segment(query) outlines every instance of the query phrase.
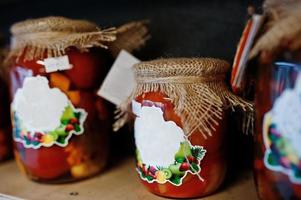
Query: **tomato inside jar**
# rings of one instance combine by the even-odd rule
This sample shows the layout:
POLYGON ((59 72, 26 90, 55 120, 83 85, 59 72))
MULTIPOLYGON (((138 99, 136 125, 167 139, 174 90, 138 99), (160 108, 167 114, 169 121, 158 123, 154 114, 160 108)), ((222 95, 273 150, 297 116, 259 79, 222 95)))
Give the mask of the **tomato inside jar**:
POLYGON ((25 61, 22 57, 9 69, 10 77, 10 85, 12 97, 13 135, 15 143, 15 153, 17 162, 21 169, 33 180, 49 182, 62 182, 85 178, 96 174, 103 169, 107 161, 108 148, 107 143, 110 122, 108 113, 105 107, 105 102, 96 93, 103 75, 101 71, 105 66, 106 59, 99 50, 95 49, 82 53, 75 49, 69 49, 64 56, 68 61, 71 67, 67 70, 58 70, 48 73, 46 67, 47 57, 42 59, 25 61))

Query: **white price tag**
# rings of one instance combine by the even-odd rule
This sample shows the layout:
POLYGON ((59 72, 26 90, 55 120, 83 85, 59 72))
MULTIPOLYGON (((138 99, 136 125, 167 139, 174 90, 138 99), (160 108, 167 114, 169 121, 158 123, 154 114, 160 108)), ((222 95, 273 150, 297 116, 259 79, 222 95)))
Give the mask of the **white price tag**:
MULTIPOLYGON (((47 73, 49 73, 59 71, 67 70, 72 69, 73 66, 69 63, 69 59, 68 56, 62 56, 60 57, 56 57, 46 58, 43 63, 44 63, 45 68, 47 73)), ((82 67, 84 67, 83 65, 82 67)))
POLYGON ((123 102, 129 97, 135 86, 135 79, 133 71, 133 65, 139 63, 140 61, 132 55, 123 49, 119 54, 104 81, 99 91, 98 90, 98 95, 115 104, 115 105, 119 105, 123 102))

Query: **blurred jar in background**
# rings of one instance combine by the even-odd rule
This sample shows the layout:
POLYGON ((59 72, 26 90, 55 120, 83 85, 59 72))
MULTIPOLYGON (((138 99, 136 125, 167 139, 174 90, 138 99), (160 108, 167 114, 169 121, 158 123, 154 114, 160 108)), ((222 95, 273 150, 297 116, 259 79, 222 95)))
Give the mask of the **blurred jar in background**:
POLYGON ((11 147, 12 149, 11 134, 11 128, 9 111, 8 94, 7 88, 5 88, 6 84, 1 79, 0 81, 0 97, 1 101, 0 108, 0 113, 1 117, 0 124, 0 161, 3 161, 11 157, 11 152, 12 154, 11 147))
POLYGON ((6 81, 5 80, 5 76, 6 76, 3 62, 4 58, 4 50, 0 50, 0 161, 3 161, 11 157, 12 151, 11 130, 10 114, 9 107, 10 109, 9 103, 9 99, 8 86, 6 81))
POLYGON ((283 199, 288 200, 294 199, 295 200, 301 199, 301 125, 300 121, 301 113, 301 44, 300 36, 301 30, 300 21, 301 15, 300 13, 301 3, 297 1, 293 1, 285 4, 277 1, 267 1, 264 5, 267 22, 264 28, 265 31, 256 43, 251 52, 251 58, 257 57, 257 74, 255 99, 256 117, 255 146, 255 151, 254 170, 257 189, 260 199, 265 200, 279 200, 283 199))

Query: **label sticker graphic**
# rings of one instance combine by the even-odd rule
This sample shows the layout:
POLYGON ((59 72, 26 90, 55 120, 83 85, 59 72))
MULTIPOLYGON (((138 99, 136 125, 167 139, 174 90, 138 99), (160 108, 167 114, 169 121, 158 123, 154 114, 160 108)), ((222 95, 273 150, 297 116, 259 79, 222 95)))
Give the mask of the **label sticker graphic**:
POLYGON ((58 88, 50 88, 47 78, 42 76, 37 76, 35 77, 28 77, 24 80, 23 87, 18 89, 15 95, 14 100, 11 106, 13 126, 13 136, 15 141, 20 142, 27 148, 32 148, 37 149, 42 146, 49 147, 55 144, 63 147, 67 145, 69 140, 73 134, 78 135, 82 134, 84 130, 83 124, 88 114, 82 109, 76 109, 66 95, 58 88))
POLYGON ((181 185, 183 180, 188 173, 190 173, 199 177, 201 181, 204 181, 199 174, 201 170, 200 164, 206 153, 206 151, 202 146, 192 145, 185 137, 183 130, 173 121, 165 121, 162 110, 159 105, 161 103, 148 102, 149 106, 141 106, 141 104, 135 101, 132 102, 133 107, 133 111, 136 115, 135 126, 135 139, 137 150, 136 149, 137 166, 137 170, 142 180, 146 181, 150 183, 156 182, 162 184, 169 182, 174 185, 177 186, 181 185))
POLYGON ((265 114, 263 124, 263 137, 266 150, 264 158, 264 162, 266 167, 271 170, 281 172, 289 176, 291 181, 297 184, 301 184, 301 150, 300 146, 301 138, 301 125, 300 121, 301 115, 301 77, 300 74, 293 89, 286 89, 276 100, 271 110, 265 114))

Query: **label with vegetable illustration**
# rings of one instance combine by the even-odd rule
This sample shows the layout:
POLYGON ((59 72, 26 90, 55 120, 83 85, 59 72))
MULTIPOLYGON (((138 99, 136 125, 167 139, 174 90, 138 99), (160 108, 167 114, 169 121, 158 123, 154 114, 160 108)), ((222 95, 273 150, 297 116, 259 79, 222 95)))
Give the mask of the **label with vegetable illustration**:
POLYGON ((12 105, 13 136, 15 141, 20 142, 27 148, 32 148, 37 149, 42 146, 49 147, 55 144, 63 147, 67 145, 69 140, 73 134, 78 135, 82 134, 84 130, 83 124, 88 114, 82 109, 76 109, 66 95, 58 88, 49 88, 49 82, 46 77, 40 76, 35 77, 28 77, 24 80, 23 87, 18 89, 15 95, 12 105))
POLYGON ((264 158, 264 162, 266 167, 271 170, 281 172, 289 176, 290 180, 294 183, 301 184, 301 150, 300 146, 301 136, 301 125, 300 121, 301 115, 301 76, 299 76, 293 89, 286 89, 276 100, 271 110, 265 114, 264 118, 263 127, 263 137, 266 150, 264 158))
POLYGON ((150 183, 156 182, 162 184, 168 182, 176 186, 180 186, 188 173, 198 176, 202 182, 203 180, 200 175, 201 170, 201 162, 207 151, 201 146, 193 146, 185 137, 183 130, 173 121, 165 121, 162 109, 154 105, 157 103, 153 103, 153 106, 143 106, 139 103, 133 100, 132 105, 133 111, 136 116, 135 125, 135 139, 137 150, 136 149, 137 166, 137 170, 142 180, 144 180, 150 183))

